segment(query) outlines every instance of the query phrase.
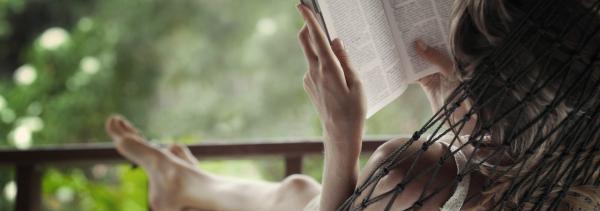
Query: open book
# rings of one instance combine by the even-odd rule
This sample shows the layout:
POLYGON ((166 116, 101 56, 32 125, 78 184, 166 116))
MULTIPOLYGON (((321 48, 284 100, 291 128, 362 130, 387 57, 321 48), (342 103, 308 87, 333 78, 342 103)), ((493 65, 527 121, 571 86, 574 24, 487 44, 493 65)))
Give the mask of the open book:
POLYGON ((453 0, 302 0, 302 3, 312 9, 318 17, 330 40, 339 38, 343 41, 351 61, 356 69, 360 78, 363 82, 367 101, 367 117, 370 117, 404 93, 408 85, 425 76, 438 72, 438 69, 416 54, 414 43, 419 38, 429 45, 444 52, 448 52, 449 18, 453 0))

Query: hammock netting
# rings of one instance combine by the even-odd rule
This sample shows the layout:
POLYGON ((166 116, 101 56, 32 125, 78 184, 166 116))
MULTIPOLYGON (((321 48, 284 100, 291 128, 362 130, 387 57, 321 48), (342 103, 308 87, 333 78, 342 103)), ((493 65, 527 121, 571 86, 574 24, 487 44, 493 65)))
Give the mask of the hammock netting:
MULTIPOLYGON (((563 203, 569 198, 580 197, 589 204, 588 209, 600 210, 600 205, 573 189, 582 186, 599 188, 600 184, 600 140, 600 60, 600 23, 598 13, 600 1, 546 0, 532 0, 519 6, 519 19, 514 22, 504 42, 499 44, 474 69, 472 77, 461 80, 460 84, 449 96, 440 110, 404 144, 398 148, 375 169, 338 210, 364 210, 376 203, 386 203, 385 210, 395 209, 394 202, 410 183, 418 179, 428 178, 425 189, 414 204, 406 210, 419 210, 426 201, 448 188, 455 188, 465 176, 477 173, 485 176, 482 191, 469 192, 465 203, 475 200, 481 200, 484 193, 494 195, 486 204, 486 210, 563 210, 576 209, 563 203), (456 174, 452 182, 441 185, 433 185, 442 166, 453 159, 456 152, 470 146, 474 150, 467 158, 467 166, 456 174), (444 139, 459 149, 448 148, 437 164, 429 166, 417 166, 417 162, 431 145, 444 139), (411 162, 401 181, 397 181, 395 187, 384 191, 375 191, 382 180, 403 162, 411 162), (465 126, 473 118, 477 123, 466 135, 465 126), (457 111, 464 104, 470 105, 467 111, 457 111), (408 150, 414 144, 419 144, 419 150, 408 150)), ((459 63, 457 71, 464 71, 459 63)))

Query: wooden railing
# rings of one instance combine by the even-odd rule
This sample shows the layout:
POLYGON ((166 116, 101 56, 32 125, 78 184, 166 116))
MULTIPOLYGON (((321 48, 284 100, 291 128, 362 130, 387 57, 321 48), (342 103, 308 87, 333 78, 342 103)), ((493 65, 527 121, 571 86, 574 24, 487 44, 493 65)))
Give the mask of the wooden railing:
MULTIPOLYGON (((49 148, 25 150, 0 150, 0 165, 10 165, 15 167, 16 173, 17 194, 15 204, 15 210, 20 211, 36 211, 41 209, 41 178, 43 174, 43 167, 48 164, 89 163, 101 163, 109 161, 123 161, 124 159, 111 145, 87 145, 85 146, 67 146, 59 148, 49 148)), ((317 140, 281 140, 274 142, 251 143, 235 144, 205 144, 188 146, 193 154, 201 159, 212 158, 237 158, 253 156, 278 156, 285 160, 285 175, 297 174, 302 173, 302 166, 304 155, 319 154, 323 152, 323 144, 317 140)), ((388 139, 387 138, 367 140, 363 142, 363 153, 373 152, 374 150, 388 139)))

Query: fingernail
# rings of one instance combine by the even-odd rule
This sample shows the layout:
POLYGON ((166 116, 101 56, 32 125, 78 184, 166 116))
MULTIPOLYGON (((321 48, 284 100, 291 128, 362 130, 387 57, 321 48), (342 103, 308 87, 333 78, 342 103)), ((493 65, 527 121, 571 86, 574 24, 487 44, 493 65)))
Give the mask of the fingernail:
POLYGON ((424 51, 425 51, 429 48, 423 41, 419 40, 418 40, 416 41, 415 42, 416 46, 419 50, 424 51))

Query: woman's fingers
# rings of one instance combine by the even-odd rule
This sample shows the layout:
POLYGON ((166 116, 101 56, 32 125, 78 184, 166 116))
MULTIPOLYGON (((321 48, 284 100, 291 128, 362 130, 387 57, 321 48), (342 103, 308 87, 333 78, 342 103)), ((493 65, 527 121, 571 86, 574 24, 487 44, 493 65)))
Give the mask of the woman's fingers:
POLYGON ((319 65, 319 60, 317 55, 311 43, 310 37, 310 33, 308 27, 305 25, 299 33, 298 38, 300 42, 311 71, 317 69, 319 65))
MULTIPOLYGON (((298 9, 303 17, 309 29, 310 33, 311 40, 315 46, 317 53, 321 59, 329 59, 328 63, 329 62, 333 61, 333 57, 331 48, 326 36, 322 30, 321 31, 320 25, 313 12, 305 6, 300 4, 298 5, 298 9)), ((323 62, 325 61, 320 61, 323 62)))
POLYGON ((298 8, 300 12, 304 18, 308 28, 311 42, 318 56, 319 63, 319 67, 318 69, 323 76, 329 76, 322 79, 327 79, 327 85, 343 86, 347 90, 347 83, 343 72, 330 44, 325 33, 321 29, 320 25, 312 11, 303 5, 299 5, 298 8))
POLYGON ((343 70, 345 80, 349 89, 352 89, 356 84, 360 82, 359 78, 356 75, 351 65, 350 59, 341 40, 336 38, 333 42, 332 47, 333 51, 337 58, 343 70))
POLYGON ((439 86, 440 80, 440 74, 442 73, 436 73, 429 75, 422 78, 416 81, 422 86, 425 88, 436 88, 439 86))
POLYGON ((452 76, 454 69, 454 65, 452 60, 445 54, 441 52, 436 49, 432 48, 426 44, 421 40, 417 40, 415 43, 416 52, 426 60, 434 65, 439 66, 442 70, 442 74, 446 76, 452 76))

